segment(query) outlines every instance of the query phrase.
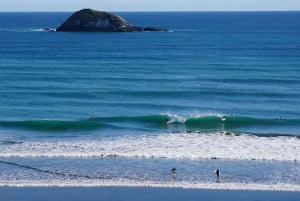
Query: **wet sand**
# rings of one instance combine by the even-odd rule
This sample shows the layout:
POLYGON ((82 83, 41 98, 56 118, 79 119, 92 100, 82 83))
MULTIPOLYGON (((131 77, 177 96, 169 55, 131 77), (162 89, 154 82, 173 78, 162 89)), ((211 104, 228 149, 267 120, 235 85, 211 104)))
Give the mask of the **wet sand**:
POLYGON ((298 201, 300 196, 300 192, 272 191, 256 191, 234 190, 209 190, 193 189, 171 188, 120 187, 0 187, 0 201, 57 201, 61 200, 66 201, 83 201, 87 200, 92 201, 167 201, 193 201, 198 200, 213 201, 220 200, 241 201, 239 200, 248 201, 259 201, 263 200, 274 201, 298 201))

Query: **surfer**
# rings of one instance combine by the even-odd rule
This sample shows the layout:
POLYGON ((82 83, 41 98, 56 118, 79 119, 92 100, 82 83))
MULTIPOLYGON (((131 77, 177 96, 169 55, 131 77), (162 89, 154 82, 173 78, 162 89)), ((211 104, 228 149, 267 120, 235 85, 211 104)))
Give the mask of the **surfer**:
POLYGON ((221 117, 221 121, 225 121, 226 120, 226 116, 224 115, 221 117))
POLYGON ((172 173, 176 173, 176 168, 172 168, 171 171, 172 173))
POLYGON ((166 118, 165 124, 168 125, 170 123, 168 118, 166 118))
POLYGON ((215 172, 217 178, 217 182, 219 182, 220 170, 218 168, 215 172))

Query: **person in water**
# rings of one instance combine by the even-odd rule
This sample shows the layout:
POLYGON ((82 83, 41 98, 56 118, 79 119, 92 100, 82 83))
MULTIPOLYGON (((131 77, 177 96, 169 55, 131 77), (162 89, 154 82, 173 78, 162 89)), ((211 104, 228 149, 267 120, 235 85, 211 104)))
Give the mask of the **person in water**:
POLYGON ((176 173, 176 168, 172 168, 171 171, 172 173, 176 173))
POLYGON ((220 170, 218 168, 215 172, 215 173, 217 177, 217 182, 219 182, 220 170))
POLYGON ((177 174, 175 173, 177 173, 176 170, 177 172, 176 168, 172 168, 171 171, 173 179, 176 179, 177 174))

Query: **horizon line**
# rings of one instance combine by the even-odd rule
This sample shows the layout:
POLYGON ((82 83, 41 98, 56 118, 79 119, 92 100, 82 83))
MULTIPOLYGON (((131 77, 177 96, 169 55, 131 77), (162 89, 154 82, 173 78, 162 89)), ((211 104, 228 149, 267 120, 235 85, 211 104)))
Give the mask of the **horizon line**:
MULTIPOLYGON (((300 12, 300 10, 182 10, 178 11, 178 10, 154 11, 148 10, 150 11, 145 10, 145 11, 121 10, 117 11, 99 10, 99 11, 110 12, 141 12, 139 13, 144 12, 300 12)), ((69 12, 76 12, 86 8, 83 8, 78 10, 72 11, 35 11, 37 10, 29 11, 1 11, 0 9, 0 13, 27 13, 31 12, 31 13, 35 12, 38 13, 45 12, 50 13, 69 12)), ((98 9, 93 9, 96 10, 98 9)))

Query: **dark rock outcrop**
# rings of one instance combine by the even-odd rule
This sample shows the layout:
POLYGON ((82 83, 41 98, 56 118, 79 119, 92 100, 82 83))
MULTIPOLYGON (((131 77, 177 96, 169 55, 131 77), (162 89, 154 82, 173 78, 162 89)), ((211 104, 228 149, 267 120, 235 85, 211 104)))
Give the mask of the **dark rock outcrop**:
POLYGON ((131 32, 135 31, 139 32, 144 31, 167 31, 166 29, 162 29, 157 27, 139 27, 130 25, 128 22, 121 17, 107 12, 103 12, 90 9, 83 9, 76 12, 71 16, 61 26, 56 29, 56 31, 66 31, 81 32, 79 31, 86 32, 131 32))

